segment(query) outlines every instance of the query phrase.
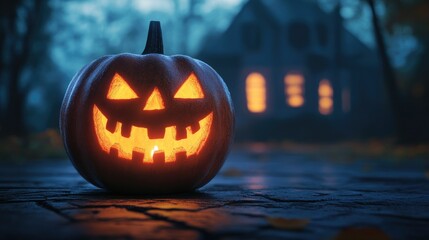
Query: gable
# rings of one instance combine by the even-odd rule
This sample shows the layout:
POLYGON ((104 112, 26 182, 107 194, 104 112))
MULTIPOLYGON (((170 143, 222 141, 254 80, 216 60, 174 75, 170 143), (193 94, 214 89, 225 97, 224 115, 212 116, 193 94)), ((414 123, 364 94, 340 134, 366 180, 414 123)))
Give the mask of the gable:
MULTIPOLYGON (((246 43, 252 44, 256 40, 245 38, 257 38, 262 35, 270 35, 266 33, 274 30, 272 29, 278 27, 278 24, 260 1, 249 1, 235 17, 225 32, 221 34, 210 36, 207 40, 207 42, 203 47, 200 53, 202 55, 215 55, 234 56, 241 55, 247 52, 246 43), (245 33, 247 29, 253 31, 247 31, 247 33, 253 33, 257 36, 253 36, 245 33)), ((262 38, 258 41, 264 40, 262 38)))
MULTIPOLYGON (((233 20, 227 30, 222 34, 209 37, 202 49, 199 55, 206 56, 241 56, 249 53, 249 49, 247 45, 251 45, 259 41, 269 41, 272 47, 271 40, 265 38, 278 38, 279 44, 279 50, 283 51, 283 55, 288 56, 294 55, 293 50, 290 45, 290 41, 285 39, 287 34, 292 35, 288 32, 292 23, 296 23, 305 24, 311 32, 311 39, 313 46, 309 51, 315 51, 329 56, 334 51, 335 13, 327 13, 320 9, 318 5, 312 0, 266 0, 262 1, 254 0, 249 0, 243 7, 233 20), (246 39, 244 32, 247 24, 251 25, 247 28, 256 29, 254 34, 259 36, 262 39, 246 39), (319 31, 321 27, 325 27, 328 36, 326 37, 329 47, 315 46, 320 43, 320 34, 324 34, 323 31, 319 31)), ((342 54, 351 60, 352 64, 357 64, 370 65, 377 64, 378 59, 376 53, 365 45, 352 34, 343 27, 341 27, 342 54)), ((296 52, 297 58, 305 53, 301 52, 296 52)))

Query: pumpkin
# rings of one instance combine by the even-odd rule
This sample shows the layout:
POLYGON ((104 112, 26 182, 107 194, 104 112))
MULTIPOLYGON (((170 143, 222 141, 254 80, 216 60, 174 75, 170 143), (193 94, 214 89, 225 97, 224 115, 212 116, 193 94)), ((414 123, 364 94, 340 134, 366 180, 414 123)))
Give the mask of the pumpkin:
POLYGON ((66 151, 74 166, 85 179, 94 185, 114 192, 147 194, 174 193, 194 190, 208 183, 216 174, 223 164, 232 140, 234 120, 233 108, 229 92, 223 80, 210 66, 203 62, 184 55, 167 56, 163 54, 162 34, 159 22, 151 22, 145 50, 142 55, 125 53, 101 57, 84 67, 75 75, 66 91, 60 114, 60 128, 66 151))

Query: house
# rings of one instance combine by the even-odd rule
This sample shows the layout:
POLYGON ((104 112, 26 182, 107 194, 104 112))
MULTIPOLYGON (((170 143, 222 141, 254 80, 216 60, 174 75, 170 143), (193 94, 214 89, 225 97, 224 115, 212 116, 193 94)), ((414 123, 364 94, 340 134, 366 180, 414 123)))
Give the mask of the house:
POLYGON ((391 125, 382 79, 381 67, 377 53, 366 46, 343 27, 339 14, 323 12, 315 1, 305 0, 249 0, 241 10, 224 33, 207 40, 198 57, 212 66, 223 78, 230 89, 236 112, 236 132, 238 140, 281 140, 285 139, 306 140, 330 140, 334 139, 372 137, 388 133, 391 125))

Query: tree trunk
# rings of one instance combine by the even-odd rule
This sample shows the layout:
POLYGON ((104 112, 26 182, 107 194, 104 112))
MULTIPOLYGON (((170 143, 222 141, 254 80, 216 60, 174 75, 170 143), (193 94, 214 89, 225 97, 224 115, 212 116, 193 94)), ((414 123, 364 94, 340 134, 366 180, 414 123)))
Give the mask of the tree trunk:
POLYGON ((4 118, 4 130, 3 132, 9 135, 22 135, 27 133, 25 121, 24 111, 28 90, 28 86, 21 86, 21 79, 22 73, 27 65, 30 54, 36 35, 36 31, 41 30, 40 19, 45 13, 43 12, 44 7, 47 3, 41 0, 35 0, 32 7, 24 6, 18 2, 14 5, 9 5, 9 13, 7 21, 7 30, 10 32, 6 32, 11 41, 4 41, 7 42, 12 43, 12 46, 2 46, 9 56, 8 64, 8 68, 4 69, 6 73, 4 75, 7 87, 6 110, 4 118), (20 9, 21 8, 27 11, 25 20, 26 32, 22 34, 18 32, 17 25, 17 13, 20 9), (21 48, 17 48, 18 45, 22 46, 21 48))
MULTIPOLYGON (((14 40, 17 40, 16 24, 18 20, 17 11, 22 2, 17 1, 11 2, 5 1, 0 3, 1 9, 0 22, 2 23, 0 31, 0 44, 1 51, 0 78, 1 86, 5 88, 6 97, 4 99, 5 102, 1 109, 1 127, 0 132, 3 134, 9 134, 12 130, 10 126, 9 127, 10 122, 14 122, 9 113, 12 108, 10 107, 11 103, 16 97, 12 97, 18 88, 18 85, 15 80, 18 73, 15 69, 15 57, 14 50, 16 47, 12 44, 19 44, 14 40)), ((15 116, 15 113, 11 114, 15 116)))
POLYGON ((402 115, 400 99, 395 75, 387 53, 384 38, 381 29, 380 24, 375 8, 374 0, 366 0, 371 10, 374 33, 377 46, 381 60, 384 80, 384 82, 390 102, 392 111, 394 118, 395 134, 398 141, 403 141, 404 131, 404 123, 402 115))

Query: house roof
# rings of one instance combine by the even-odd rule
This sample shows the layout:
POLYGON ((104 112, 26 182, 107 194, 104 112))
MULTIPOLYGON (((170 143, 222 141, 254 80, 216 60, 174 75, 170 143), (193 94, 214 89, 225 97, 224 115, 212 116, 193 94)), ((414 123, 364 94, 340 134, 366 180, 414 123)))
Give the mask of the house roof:
MULTIPOLYGON (((270 12, 277 21, 283 25, 288 22, 290 16, 296 15, 297 13, 310 12, 312 13, 312 17, 314 17, 314 13, 318 15, 315 17, 320 17, 320 18, 329 16, 328 14, 321 10, 317 4, 314 0, 263 0, 265 1, 260 1, 270 12)), ((255 1, 251 0, 249 1, 255 1)), ((255 0, 258 1, 260 0, 255 0)))
MULTIPOLYGON (((311 13, 311 17, 314 19, 318 19, 333 18, 333 13, 327 13, 320 8, 315 0, 249 0, 242 8, 239 13, 235 16, 227 30, 220 34, 214 34, 208 37, 200 52, 200 55, 205 56, 236 56, 241 54, 242 48, 239 46, 235 47, 231 45, 230 37, 232 29, 232 26, 237 19, 240 18, 243 13, 251 9, 263 15, 267 20, 279 25, 282 26, 286 25, 292 18, 296 18, 296 16, 302 16, 302 13, 311 13)), ((368 63, 374 61, 374 52, 367 46, 361 42, 358 38, 343 27, 342 35, 343 43, 343 49, 345 49, 345 53, 351 49, 351 46, 356 49, 360 59, 368 63)), ((358 58, 353 59, 358 60, 358 58)))

